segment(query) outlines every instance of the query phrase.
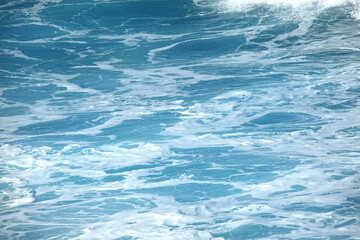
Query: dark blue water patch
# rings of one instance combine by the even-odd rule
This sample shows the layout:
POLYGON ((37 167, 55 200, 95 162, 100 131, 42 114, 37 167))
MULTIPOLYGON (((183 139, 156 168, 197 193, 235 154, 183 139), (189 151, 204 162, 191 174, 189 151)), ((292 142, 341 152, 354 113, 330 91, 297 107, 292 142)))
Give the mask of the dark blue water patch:
MULTIPOLYGON (((6 191, 4 190, 9 189, 10 185, 7 183, 0 183, 0 190, 2 191, 6 191)), ((1 174, 0 176, 3 176, 5 174, 1 174)))
POLYGON ((48 25, 24 24, 24 25, 13 27, 15 26, 10 26, 8 31, 10 31, 9 34, 14 34, 12 35, 17 37, 14 39, 10 39, 10 40, 31 41, 39 39, 48 38, 52 38, 60 36, 67 33, 63 31, 48 25))
POLYGON ((120 209, 122 208, 124 210, 132 209, 134 208, 130 205, 128 204, 124 204, 128 201, 114 198, 109 198, 111 199, 106 199, 102 201, 101 202, 102 205, 98 206, 101 208, 109 208, 120 209), (120 208, 116 207, 117 204, 118 206, 119 204, 120 208))
MULTIPOLYGON (((97 221, 99 217, 106 216, 106 213, 102 212, 98 209, 98 212, 93 211, 89 213, 85 212, 90 209, 89 207, 79 206, 73 205, 75 206, 65 206, 58 208, 55 204, 51 204, 46 208, 39 209, 39 211, 35 213, 25 213, 29 220, 45 222, 45 223, 52 224, 58 226, 65 225, 74 224, 74 219, 81 220, 81 222, 85 224, 88 223, 93 223, 97 221)), ((44 238, 47 239, 49 238, 44 238)))
POLYGON ((304 54, 307 58, 308 59, 315 62, 321 61, 322 64, 331 63, 335 61, 346 64, 353 58, 354 59, 358 59, 359 55, 359 52, 355 50, 343 49, 339 49, 325 50, 321 49, 317 50, 315 50, 311 53, 304 54))
POLYGON ((332 94, 329 96, 335 96, 337 91, 342 89, 342 85, 338 83, 334 83, 328 82, 327 83, 319 84, 313 87, 312 89, 320 91, 316 94, 320 95, 327 94, 332 94))
MULTIPOLYGON (((34 61, 37 62, 37 60, 35 59, 30 59, 21 57, 17 57, 13 56, 10 52, 10 54, 0 54, 0 58, 1 68, 2 70, 6 70, 10 72, 15 75, 14 73, 19 74, 17 73, 22 73, 24 68, 30 67, 34 65, 34 61)), ((17 82, 20 80, 12 79, 13 81, 17 82)), ((5 85, 5 87, 9 87, 11 85, 5 85)), ((0 73, 0 74, 4 74, 5 73, 0 73)), ((1 49, 1 44, 0 47, 1 49)))
POLYGON ((331 174, 330 179, 335 180, 340 180, 345 178, 348 176, 340 175, 332 175, 331 174))
POLYGON ((113 239, 116 240, 133 240, 137 238, 130 236, 124 236, 119 238, 113 239))
MULTIPOLYGON (((64 211, 61 209, 54 211, 54 213, 57 212, 61 215, 65 214, 69 211, 73 218, 72 211, 78 214, 78 218, 94 218, 114 214, 119 212, 132 210, 135 208, 132 203, 125 200, 113 198, 108 198, 98 201, 99 200, 87 201, 85 202, 69 208, 64 211)), ((64 217, 68 219, 68 216, 64 217)))
MULTIPOLYGON (((42 70, 42 68, 37 68, 42 65, 47 66, 51 66, 52 62, 52 61, 56 61, 59 59, 64 60, 64 58, 69 55, 68 54, 64 49, 61 49, 55 46, 56 47, 51 47, 49 43, 23 43, 21 44, 16 44, 16 47, 25 55, 32 58, 36 59, 36 60, 30 60, 33 62, 29 62, 33 65, 32 66, 28 66, 28 68, 34 67, 34 61, 39 65, 36 65, 36 67, 37 71, 42 70)), ((65 67, 65 62, 62 62, 61 66, 65 67)), ((22 68, 26 68, 26 65, 23 65, 22 68)), ((47 68, 48 71, 51 68, 47 68)), ((47 69, 45 67, 43 69, 47 69)))
POLYGON ((320 238, 319 236, 319 238, 315 237, 311 237, 307 238, 297 238, 293 240, 324 240, 324 238, 320 238))
MULTIPOLYGON (((275 215, 270 213, 262 213, 258 214, 255 214, 252 216, 257 217, 268 219, 270 220, 273 219, 277 218, 279 217, 275 215)), ((300 226, 296 226, 292 225, 290 226, 293 227, 297 228, 300 226)))
POLYGON ((6 117, 20 115, 24 115, 29 113, 30 112, 28 107, 9 107, 5 108, 1 108, 0 111, 0 117, 6 117))
POLYGON ((54 94, 54 99, 50 100, 55 102, 60 101, 65 101, 63 102, 79 99, 84 99, 88 98, 92 96, 94 96, 94 94, 92 94, 84 92, 64 92, 62 93, 54 94))
POLYGON ((81 2, 83 1, 70 2, 66 1, 62 1, 61 4, 50 6, 42 10, 41 15, 42 19, 47 22, 50 22, 57 25, 74 30, 93 29, 99 27, 97 22, 97 18, 87 12, 95 5, 91 1, 81 2))
POLYGON ((234 239, 232 240, 239 239, 251 239, 264 238, 275 235, 278 235, 290 233, 295 228, 275 227, 271 227, 259 224, 254 224, 250 225, 244 225, 234 229, 228 232, 222 233, 217 233, 212 235, 215 237, 222 237, 226 239, 234 239))
POLYGON ((94 209, 91 211, 87 211, 88 213, 95 212, 100 212, 111 215, 123 211, 129 211, 135 209, 134 207, 128 204, 113 202, 115 203, 104 204, 100 205, 95 209, 94 209))
POLYGON ((360 94, 360 87, 355 87, 351 88, 349 88, 345 91, 352 93, 360 94))
POLYGON ((320 108, 325 108, 331 110, 346 110, 355 108, 357 105, 357 103, 358 101, 354 99, 350 100, 348 100, 337 102, 332 101, 330 102, 325 102, 313 105, 315 108, 322 107, 320 108))
POLYGON ((95 210, 100 207, 104 209, 108 209, 112 208, 118 212, 122 211, 127 210, 133 209, 133 205, 141 205, 144 203, 141 201, 134 201, 134 199, 120 199, 116 198, 119 196, 115 196, 111 198, 106 198, 101 200, 87 201, 78 205, 78 206, 88 208, 92 208, 92 211, 95 210))
POLYGON ((349 170, 344 170, 340 171, 340 174, 332 175, 331 174, 331 179, 336 180, 340 180, 356 174, 359 174, 359 172, 354 170, 348 169, 349 170))
POLYGON ((250 194, 246 194, 244 195, 236 198, 236 199, 241 205, 246 206, 250 204, 254 203, 258 201, 262 201, 262 199, 256 198, 255 198, 250 194))
MULTIPOLYGON (((76 204, 81 202, 84 200, 62 200, 64 201, 59 201, 53 204, 53 206, 59 207, 60 206, 64 206, 62 207, 67 208, 73 204, 76 204)), ((30 216, 35 216, 39 214, 34 213, 28 213, 25 215, 30 216)))
POLYGON ((345 169, 340 172, 340 173, 347 176, 352 176, 359 173, 359 172, 352 169, 345 169))
POLYGON ((202 161, 220 164, 228 166, 236 166, 236 169, 240 169, 244 172, 248 173, 255 172, 275 172, 279 170, 285 170, 292 169, 300 163, 298 161, 291 159, 285 158, 266 155, 239 154, 234 153, 233 155, 226 156, 222 156, 218 158, 210 158, 206 156, 202 161))
POLYGON ((360 204, 360 196, 356 196, 352 197, 349 197, 348 196, 347 201, 354 202, 358 204, 360 204))
MULTIPOLYGON (((261 125, 243 124, 239 127, 233 128, 235 129, 239 129, 240 132, 242 132, 250 134, 255 134, 256 137, 260 139, 262 137, 267 136, 271 136, 282 135, 280 134, 295 132, 305 130, 310 130, 314 132, 316 132, 321 129, 320 123, 316 123, 315 126, 307 125, 294 124, 290 124, 266 125, 261 125), (257 134, 261 131, 261 136, 257 134)), ((262 148, 264 147, 260 144, 261 145, 254 145, 260 150, 268 151, 272 149, 267 148, 262 148)), ((307 135, 305 132, 303 135, 307 135)))
POLYGON ((277 173, 265 172, 260 172, 256 173, 252 173, 242 174, 235 175, 230 177, 229 180, 233 182, 244 182, 250 184, 257 184, 269 182, 273 181, 279 177, 279 174, 277 173))
POLYGON ((101 74, 103 73, 100 69, 91 70, 85 69, 87 70, 82 70, 82 74, 76 77, 69 80, 68 81, 68 82, 76 84, 82 88, 90 88, 98 90, 105 92, 109 92, 113 91, 117 88, 119 88, 123 86, 124 85, 120 82, 121 78, 126 78, 125 76, 120 73, 112 74, 101 74))
MULTIPOLYGON (((122 29, 122 25, 127 23, 130 19, 147 19, 147 24, 152 24, 153 25, 165 18, 183 18, 194 12, 194 3, 190 0, 177 0, 169 2, 164 0, 152 0, 148 1, 131 1, 103 2, 101 5, 94 2, 85 2, 81 4, 64 1, 60 4, 48 7, 42 11, 42 17, 49 22, 53 22, 60 25, 78 29, 86 28, 91 29, 97 28, 122 29)), ((142 24, 131 24, 137 28, 142 28, 142 24)), ((127 29, 134 29, 130 26, 126 25, 127 29)))
POLYGON ((72 183, 76 185, 90 185, 98 182, 98 181, 88 177, 78 176, 70 176, 66 178, 61 180, 62 181, 58 182, 59 185, 63 185, 68 183, 72 183))
POLYGON ((66 42, 69 41, 76 41, 82 39, 73 38, 69 37, 67 38, 63 38, 60 40, 52 41, 54 40, 47 40, 43 43, 20 43, 13 46, 17 48, 25 55, 37 59, 37 65, 35 66, 37 71, 41 71, 46 72, 52 71, 56 73, 65 73, 69 71, 71 67, 75 66, 75 60, 79 58, 78 53, 81 53, 81 51, 85 51, 89 47, 85 39, 85 43, 75 42, 66 42))
POLYGON ((30 227, 37 228, 33 225, 32 225, 28 228, 23 230, 23 226, 17 227, 12 227, 10 230, 21 232, 28 231, 23 234, 23 237, 19 237, 19 239, 50 239, 55 237, 64 236, 62 237, 68 236, 68 234, 74 231, 74 229, 70 227, 64 226, 52 226, 46 227, 50 229, 39 230, 33 229, 30 227))
POLYGON ((285 211, 302 211, 320 213, 327 213, 337 211, 335 210, 339 209, 343 207, 340 205, 330 205, 316 206, 312 206, 306 203, 294 203, 289 206, 284 208, 285 211))
MULTIPOLYGON (((335 225, 334 228, 338 228, 347 226, 353 224, 357 222, 357 219, 355 218, 348 220, 339 224, 335 225)), ((351 236, 346 236, 349 237, 351 236)))
MULTIPOLYGON (((221 169, 213 169, 212 165, 204 160, 203 163, 196 162, 188 164, 167 167, 163 170, 156 172, 154 171, 150 174, 143 177, 142 179, 146 180, 146 182, 159 182, 181 177, 181 175, 191 176, 191 179, 194 180, 204 181, 211 180, 215 182, 217 181, 224 182, 222 181, 237 182, 260 183, 275 180, 279 174, 268 172, 273 170, 272 166, 267 167, 263 165, 264 171, 256 167, 253 169, 248 169, 238 165, 236 166, 225 166, 221 169), (244 170, 248 172, 246 174, 242 174, 244 170)), ((217 161, 221 163, 221 160, 217 161)))
POLYGON ((293 22, 288 22, 284 24, 278 24, 259 33, 257 37, 252 40, 253 42, 260 43, 272 40, 273 39, 282 34, 289 33, 299 28, 299 26, 297 23, 293 22))
POLYGON ((283 62, 276 62, 268 66, 269 71, 284 72, 292 73, 291 74, 288 80, 295 81, 299 81, 303 82, 305 78, 291 77, 292 76, 296 76, 297 74, 301 75, 305 75, 317 77, 322 78, 322 76, 328 72, 328 65, 321 63, 323 62, 316 61, 309 59, 303 58, 299 61, 295 62, 292 61, 286 62, 287 59, 294 57, 302 57, 302 55, 286 55, 288 56, 282 58, 283 62))
MULTIPOLYGON (((10 210, 6 211, 2 211, 0 212, 0 216, 2 216, 14 214, 18 213, 22 210, 10 210)), ((6 221, 1 221, 3 222, 7 221, 5 220, 6 221)), ((3 201, 5 200, 4 198, 3 201)))
POLYGON ((286 194, 291 193, 299 192, 304 190, 308 188, 305 187, 300 185, 295 185, 291 186, 291 188, 293 190, 279 191, 275 192, 269 195, 270 197, 274 197, 274 196, 286 194))
MULTIPOLYGON (((326 40, 329 36, 333 34, 332 30, 337 30, 335 29, 331 29, 338 23, 343 23, 343 25, 339 27, 341 28, 342 27, 346 29, 346 22, 348 22, 343 20, 341 21, 336 20, 328 21, 330 20, 321 19, 321 17, 319 17, 312 22, 312 24, 308 30, 303 36, 303 39, 312 39, 312 41, 321 40, 326 40)), ((350 21, 347 23, 353 25, 355 21, 350 21)), ((333 15, 336 16, 336 13, 333 15)))
MULTIPOLYGON (((282 170, 288 170, 293 168, 300 164, 300 160, 286 157, 277 156, 262 154, 251 154, 233 150, 232 147, 205 147, 201 148, 186 148, 182 149, 176 148, 172 148, 171 151, 178 155, 180 159, 184 159, 188 160, 193 164, 206 164, 202 168, 206 167, 210 164, 214 164, 222 166, 225 168, 234 169, 247 173, 257 173, 266 172, 273 173, 282 170)), ((191 165, 185 165, 179 167, 191 168, 191 165)), ((194 165, 195 169, 199 165, 194 165)), ((177 169, 182 170, 187 171, 184 169, 177 169)), ((172 170, 172 167, 168 168, 172 170)))
POLYGON ((352 127, 351 127, 339 130, 336 131, 337 134, 344 135, 348 137, 354 137, 359 136, 360 130, 360 126, 354 126, 352 127))
POLYGON ((9 101, 25 103, 29 104, 33 104, 40 100, 43 100, 47 99, 52 98, 53 94, 57 92, 57 91, 68 90, 64 87, 59 87, 53 84, 49 84, 49 85, 38 87, 34 86, 20 87, 18 88, 5 90, 1 96, 9 101))
POLYGON ((126 178, 122 175, 109 175, 105 177, 101 180, 104 182, 116 182, 124 180, 126 178))
POLYGON ((246 38, 241 35, 239 36, 221 36, 214 38, 208 38, 204 37, 200 39, 194 39, 183 42, 167 50, 157 53, 157 56, 161 58, 172 59, 172 58, 181 59, 191 59, 195 57, 203 58, 210 57, 216 57, 214 56, 229 54, 234 52, 242 45, 246 43, 246 38))
POLYGON ((34 200, 35 198, 34 203, 45 201, 52 200, 56 199, 60 197, 61 196, 53 192, 49 192, 47 193, 38 195, 36 194, 35 193, 34 200))
POLYGON ((291 36, 293 37, 289 37, 285 39, 281 40, 279 40, 273 42, 277 44, 279 48, 288 48, 296 45, 300 45, 301 44, 297 42, 302 39, 301 38, 300 36, 291 36))
POLYGON ((146 182, 160 182, 178 178, 185 173, 188 177, 189 176, 193 175, 192 179, 197 180, 204 180, 204 177, 202 175, 202 170, 205 169, 211 168, 212 165, 208 163, 200 163, 192 162, 192 163, 180 165, 170 166, 166 167, 162 170, 156 171, 152 171, 151 174, 147 175, 142 178, 146 180, 146 182))
POLYGON ((329 236, 329 239, 332 240, 344 240, 342 239, 356 240, 350 235, 333 235, 329 236))
POLYGON ((20 13, 22 9, 33 7, 33 6, 38 2, 34 0, 24 1, 15 2, 11 0, 3 0, 0 6, 2 6, 2 10, 18 10, 20 13))
POLYGON ((175 200, 181 203, 202 201, 231 195, 236 194, 242 192, 242 191, 238 189, 233 189, 232 185, 219 184, 197 183, 189 183, 185 184, 180 184, 173 186, 157 187, 149 189, 141 189, 129 190, 129 192, 147 193, 156 194, 163 196, 174 196, 175 200))
POLYGON ((173 138, 173 137, 163 135, 159 134, 166 128, 179 121, 179 116, 180 114, 174 111, 163 111, 155 114, 144 116, 140 119, 130 120, 123 121, 121 124, 113 127, 102 129, 102 133, 98 136, 115 135, 117 140, 128 141, 139 141, 139 140, 143 141, 149 139, 153 139, 159 140, 173 138))
POLYGON ((12 227, 8 228, 9 230, 18 231, 26 231, 33 230, 37 231, 53 227, 52 225, 26 225, 20 224, 22 225, 16 225, 12 227))
MULTIPOLYGON (((113 59, 120 59, 126 61, 125 66, 127 66, 128 60, 130 53, 135 55, 133 58, 140 60, 134 50, 140 51, 144 54, 148 50, 140 48, 136 46, 126 46, 124 43, 120 42, 128 37, 126 36, 120 39, 106 39, 100 35, 110 35, 110 38, 113 33, 105 34, 99 31, 93 31, 85 36, 71 37, 65 38, 57 42, 50 45, 60 49, 64 48, 66 54, 62 60, 68 60, 67 64, 71 67, 87 66, 91 65, 95 66, 94 64, 95 62, 106 61, 113 59), (75 43, 67 41, 79 41, 75 43), (69 50, 74 52, 69 52, 69 50), (78 56, 81 54, 82 56, 78 56)), ((76 73, 85 73, 89 72, 93 74, 94 70, 90 68, 85 68, 83 69, 79 68, 73 71, 76 73)), ((123 66, 119 63, 116 63, 120 66, 123 66)), ((129 36, 130 38, 133 36, 129 36)))
POLYGON ((322 124, 323 125, 327 123, 316 116, 300 113, 277 112, 273 113, 270 113, 246 123, 239 125, 241 126, 232 127, 233 129, 237 129, 238 131, 250 134, 255 134, 260 131, 262 132, 262 137, 264 134, 268 134, 268 136, 272 136, 281 134, 285 132, 291 132, 305 130, 310 130, 316 132, 322 128, 322 124))
POLYGON ((178 33, 185 30, 191 35, 189 36, 193 37, 199 35, 198 37, 204 36, 208 36, 208 34, 212 34, 215 32, 219 32, 227 30, 235 29, 241 25, 245 22, 245 18, 240 18, 241 13, 238 14, 238 18, 230 18, 226 16, 214 13, 201 14, 199 10, 198 12, 189 15, 185 18, 173 18, 168 20, 169 25, 165 28, 161 28, 161 33, 167 34, 176 32, 178 33))
POLYGON ((182 87, 182 91, 186 93, 183 98, 188 102, 186 103, 191 105, 195 102, 206 102, 212 98, 222 93, 227 90, 229 91, 231 90, 238 89, 242 87, 247 85, 247 80, 240 77, 236 77, 232 78, 227 78, 205 81, 201 81, 197 83, 182 87))
POLYGON ((232 150, 233 152, 233 147, 231 147, 225 146, 227 147, 209 147, 179 148, 171 148, 171 151, 175 153, 175 158, 193 160, 189 162, 194 163, 200 161, 198 160, 206 156, 210 158, 216 158, 223 155, 223 154, 227 153, 229 154, 232 150))
POLYGON ((360 195, 357 200, 353 201, 351 198, 347 198, 347 203, 341 205, 344 207, 336 210, 336 214, 339 214, 340 216, 344 216, 348 217, 357 218, 360 211, 360 195))
POLYGON ((52 173, 50 176, 50 178, 61 178, 65 176, 65 173, 61 172, 55 172, 57 173, 52 173))
MULTIPOLYGON (((5 66, 9 66, 11 68, 15 67, 13 66, 17 66, 21 69, 22 65, 15 65, 11 63, 13 62, 5 62, 3 63, 5 64, 1 63, 2 69, 10 71, 11 72, 7 73, 0 71, 0 87, 3 89, 14 87, 18 87, 19 84, 23 82, 26 78, 22 75, 18 74, 14 74, 14 72, 19 73, 19 69, 9 69, 5 66)), ((0 62, 2 56, 0 54, 0 62)))
MULTIPOLYGON (((110 190, 102 191, 98 190, 90 193, 79 195, 76 197, 83 199, 87 199, 90 201, 86 201, 77 205, 81 206, 79 207, 83 207, 87 208, 91 207, 95 209, 99 204, 103 204, 105 198, 105 202, 111 203, 114 202, 119 204, 123 204, 128 206, 135 207, 142 207, 144 211, 157 207, 157 205, 152 201, 148 199, 142 198, 136 197, 138 198, 131 197, 128 193, 124 193, 123 190, 114 190, 108 191, 110 190), (119 199, 119 197, 124 197, 124 199, 119 199), (95 199, 100 199, 98 200, 93 200, 95 199)), ((128 210, 131 208, 129 207, 130 208, 125 208, 122 210, 128 210)))
POLYGON ((115 174, 127 172, 131 171, 135 171, 145 169, 150 169, 155 168, 162 165, 154 163, 150 165, 134 165, 126 167, 115 169, 113 169, 105 170, 105 173, 110 174, 115 174))
MULTIPOLYGON (((247 86, 252 85, 250 84, 256 84, 256 81, 252 83, 246 78, 238 77, 233 77, 231 78, 225 78, 213 80, 205 81, 201 81, 197 83, 182 87, 181 89, 184 93, 183 99, 186 101, 181 105, 186 106, 190 106, 195 103, 202 102, 207 102, 218 95, 228 91, 241 90, 245 90, 247 86)), ((257 83, 260 83, 260 79, 257 83)))
POLYGON ((268 50, 268 48, 259 44, 245 44, 241 46, 238 49, 238 51, 257 52, 259 52, 268 50))
POLYGON ((83 114, 75 114, 64 119, 48 121, 36 123, 20 127, 14 133, 19 135, 23 134, 28 135, 37 135, 53 133, 62 132, 72 132, 97 126, 106 122, 110 117, 105 113, 90 112, 83 114))
POLYGON ((82 147, 98 147, 102 145, 108 144, 114 142, 110 138, 103 136, 103 137, 88 135, 75 134, 67 135, 58 134, 56 135, 49 135, 43 136, 29 137, 19 140, 9 142, 9 144, 16 144, 14 145, 20 144, 25 146, 38 147, 46 146, 50 147, 55 150, 60 150, 69 145, 69 142, 79 144, 77 143, 81 143, 82 147))
POLYGON ((206 179, 216 181, 221 181, 226 180, 230 181, 230 178, 235 175, 239 174, 239 171, 235 169, 230 168, 230 169, 225 168, 223 169, 211 169, 207 168, 209 169, 201 169, 199 170, 199 174, 198 178, 200 175, 202 179, 206 179))
POLYGON ((255 62, 251 62, 242 64, 234 63, 230 63, 219 66, 218 64, 214 64, 210 62, 208 62, 199 66, 195 65, 196 66, 188 66, 181 68, 185 70, 195 71, 194 72, 207 75, 222 76, 219 80, 224 79, 241 79, 246 82, 256 81, 256 77, 262 78, 268 76, 269 73, 271 77, 271 73, 265 69, 264 68, 263 64, 255 62), (248 75, 255 76, 250 79, 248 75))
POLYGON ((311 122, 315 121, 320 119, 320 118, 313 115, 303 113, 289 112, 272 112, 251 121, 249 122, 259 125, 283 124, 295 124, 311 122))
MULTIPOLYGON (((251 71, 252 67, 249 66, 250 69, 243 69, 238 67, 234 68, 228 66, 220 69, 218 68, 211 68, 211 66, 204 66, 206 67, 198 68, 195 67, 191 69, 202 74, 223 75, 237 75, 237 77, 226 77, 218 79, 213 80, 201 81, 184 87, 181 89, 192 96, 195 95, 200 95, 212 97, 227 91, 240 90, 244 90, 251 86, 262 84, 267 84, 279 82, 283 82, 288 81, 288 74, 268 74, 261 76, 255 76, 249 79, 249 77, 242 77, 241 75, 249 74, 249 70, 251 71)), ((205 100, 209 100, 206 97, 205 100)))
POLYGON ((194 10, 195 4, 190 0, 176 0, 169 2, 165 0, 150 0, 146 1, 132 1, 110 2, 107 4, 98 4, 88 12, 96 18, 104 19, 104 21, 116 23, 119 17, 124 18, 137 18, 150 17, 158 19, 160 18, 177 17, 186 17, 190 12, 194 10), (106 18, 102 17, 106 15, 106 18))
POLYGON ((251 42, 260 43, 264 43, 272 40, 277 37, 276 36, 276 35, 265 33, 261 33, 263 34, 259 35, 255 38, 251 40, 251 42))
MULTIPOLYGON (((51 177, 54 181, 47 183, 48 186, 56 186, 75 185, 91 185, 99 183, 99 180, 88 177, 79 176, 79 175, 70 176, 66 174, 64 174, 61 178, 60 176, 60 172, 59 175, 54 177, 54 175, 51 177)), ((36 190, 32 190, 33 196, 37 199, 36 188, 40 186, 38 185, 29 185, 26 187, 36 190)), ((81 167, 75 166, 71 166, 63 164, 57 164, 56 167, 59 168, 67 166, 70 169, 81 169, 81 167)), ((46 194, 42 196, 40 194, 40 198, 45 198, 49 197, 50 198, 54 196, 54 193, 48 193, 51 195, 46 195, 46 194)))
MULTIPOLYGON (((208 156, 208 155, 196 157, 192 156, 193 161, 197 159, 198 162, 206 164, 210 164, 214 163, 229 169, 239 171, 239 173, 235 175, 233 171, 230 172, 233 174, 228 177, 228 181, 238 181, 252 183, 261 183, 270 181, 274 180, 279 176, 277 171, 282 170, 288 170, 296 167, 299 163, 297 160, 263 155, 239 154, 233 153, 227 157, 225 153, 223 156, 208 156)), ((199 170, 195 168, 194 172, 188 172, 201 179, 211 177, 211 175, 206 175, 210 172, 206 172, 206 168, 199 170)))

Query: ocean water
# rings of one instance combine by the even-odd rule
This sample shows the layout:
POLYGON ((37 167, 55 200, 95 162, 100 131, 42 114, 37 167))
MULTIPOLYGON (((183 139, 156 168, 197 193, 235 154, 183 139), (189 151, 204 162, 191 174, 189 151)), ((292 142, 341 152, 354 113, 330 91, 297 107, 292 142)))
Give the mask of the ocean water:
POLYGON ((62 239, 173 240, 278 239, 319 240, 360 239, 360 1, 353 0, 47 0, 0 0, 0 239, 62 239))

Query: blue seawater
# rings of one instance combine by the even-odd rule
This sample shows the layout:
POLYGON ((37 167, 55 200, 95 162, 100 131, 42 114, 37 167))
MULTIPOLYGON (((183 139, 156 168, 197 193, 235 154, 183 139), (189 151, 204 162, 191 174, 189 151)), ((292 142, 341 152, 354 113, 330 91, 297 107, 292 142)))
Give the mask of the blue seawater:
POLYGON ((360 0, 117 0, 0 0, 0 239, 62 239, 173 240, 278 239, 317 240, 360 239, 360 0))

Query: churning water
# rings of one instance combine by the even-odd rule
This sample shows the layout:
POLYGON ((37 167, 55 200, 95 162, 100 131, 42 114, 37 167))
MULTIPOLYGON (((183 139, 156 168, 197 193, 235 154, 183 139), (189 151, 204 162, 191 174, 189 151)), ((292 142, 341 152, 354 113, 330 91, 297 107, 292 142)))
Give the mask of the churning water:
POLYGON ((256 239, 360 239, 360 30, 360 0, 351 0, 117 0, 1 0, 0 5, 0 223, 0 239, 141 239, 150 240, 181 239, 185 240, 256 239))

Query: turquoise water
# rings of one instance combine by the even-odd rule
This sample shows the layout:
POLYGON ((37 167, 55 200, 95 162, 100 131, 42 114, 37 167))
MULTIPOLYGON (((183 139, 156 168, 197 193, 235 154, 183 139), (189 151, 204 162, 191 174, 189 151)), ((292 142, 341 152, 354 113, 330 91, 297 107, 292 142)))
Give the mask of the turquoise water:
POLYGON ((356 0, 303 0, 295 2, 284 0, 102 0, 1 0, 0 8, 0 239, 155 239, 198 240, 253 239, 282 239, 315 240, 360 239, 360 107, 360 2, 356 0))

